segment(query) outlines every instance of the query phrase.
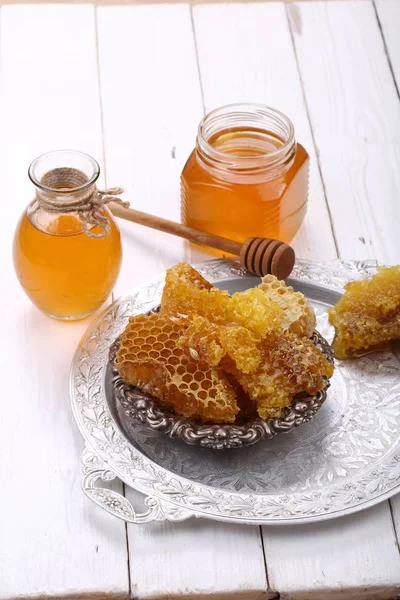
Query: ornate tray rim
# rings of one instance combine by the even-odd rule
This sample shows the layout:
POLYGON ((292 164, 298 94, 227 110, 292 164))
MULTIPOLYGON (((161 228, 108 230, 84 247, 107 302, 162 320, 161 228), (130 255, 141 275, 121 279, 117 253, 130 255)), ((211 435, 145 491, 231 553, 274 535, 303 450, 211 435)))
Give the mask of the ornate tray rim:
MULTIPOLYGON (((129 315, 147 310, 158 303, 165 276, 157 276, 106 308, 90 326, 78 346, 71 366, 70 391, 72 409, 76 423, 87 443, 84 455, 84 491, 95 502, 119 518, 135 523, 163 519, 178 521, 194 516, 229 522, 260 525, 303 523, 328 519, 348 514, 373 506, 400 491, 400 449, 365 476, 356 482, 339 482, 326 489, 310 492, 286 494, 267 494, 234 492, 197 483, 170 472, 148 458, 126 440, 112 416, 105 398, 104 375, 110 345, 121 331, 129 315), (127 499, 115 492, 96 486, 98 480, 108 481, 116 476, 131 487, 146 495, 147 512, 138 516, 127 499)), ((377 266, 377 261, 339 261, 319 262, 298 260, 292 276, 335 291, 341 291, 346 281, 370 274, 377 266)), ((213 282, 246 275, 234 260, 216 259, 194 265, 213 282)))

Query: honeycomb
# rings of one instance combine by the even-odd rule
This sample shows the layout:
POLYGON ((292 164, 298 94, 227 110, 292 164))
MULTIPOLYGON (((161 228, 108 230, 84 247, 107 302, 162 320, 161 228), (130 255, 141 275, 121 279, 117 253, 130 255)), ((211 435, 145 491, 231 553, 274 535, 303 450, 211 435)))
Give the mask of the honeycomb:
POLYGON ((159 314, 132 316, 120 339, 115 364, 123 380, 154 396, 179 415, 196 418, 204 422, 227 423, 234 421, 239 410, 236 400, 236 393, 227 375, 219 368, 213 368, 197 356, 193 357, 189 351, 178 347, 176 343, 184 330, 182 325, 159 314))
POLYGON ((188 264, 180 263, 167 271, 160 314, 133 316, 122 336, 116 358, 116 365, 123 379, 156 397, 177 414, 196 418, 205 422, 226 423, 258 414, 264 419, 280 416, 282 409, 290 404, 294 396, 300 393, 315 394, 326 385, 326 380, 333 374, 333 366, 307 337, 312 336, 316 316, 304 296, 271 276, 264 277, 260 286, 231 295, 215 288, 188 264))
POLYGON ((262 282, 258 288, 263 291, 266 297, 277 304, 284 310, 281 319, 281 326, 284 331, 288 331, 301 336, 312 337, 316 324, 315 314, 312 307, 302 293, 294 291, 293 287, 289 286, 272 275, 268 275, 262 278, 262 282))
POLYGON ((187 318, 193 316, 201 316, 217 324, 229 326, 233 324, 242 326, 252 331, 261 338, 265 336, 266 332, 280 327, 282 309, 276 304, 268 299, 261 291, 256 288, 235 294, 231 297, 227 292, 214 287, 209 283, 189 265, 181 263, 167 270, 166 279, 161 302, 161 313, 171 318, 178 319, 187 318))
POLYGON ((235 377, 243 388, 256 403, 259 416, 264 419, 279 417, 284 407, 289 406, 295 395, 304 392, 310 395, 314 395, 325 387, 328 379, 332 376, 334 367, 311 341, 304 337, 299 337, 289 332, 284 334, 271 332, 261 344, 262 361, 258 369, 250 374, 245 374, 238 369, 230 358, 223 359, 222 366, 235 377))
POLYGON ((193 350, 204 360, 211 366, 215 366, 219 364, 226 354, 235 362, 238 369, 246 373, 254 371, 259 365, 261 361, 260 341, 251 331, 240 325, 218 325, 201 316, 194 316, 189 319, 189 324, 179 339, 177 343, 179 347, 186 348, 193 352, 193 350))
POLYGON ((235 293, 232 297, 233 309, 226 324, 236 323, 245 327, 261 338, 264 338, 269 331, 280 329, 283 315, 283 309, 276 303, 267 297, 263 291, 258 288, 251 288, 242 292, 235 293))
POLYGON ((165 315, 172 318, 186 318, 192 314, 198 314, 206 317, 212 314, 213 309, 217 309, 216 318, 221 315, 225 310, 229 310, 230 298, 227 292, 223 292, 215 288, 194 269, 189 265, 185 263, 180 263, 167 270, 161 303, 161 314, 165 315))
POLYGON ((346 285, 345 294, 329 312, 329 320, 336 330, 333 345, 335 356, 340 359, 348 358, 359 352, 391 340, 400 339, 400 265, 392 267, 379 268, 376 274, 369 279, 352 282, 346 285))

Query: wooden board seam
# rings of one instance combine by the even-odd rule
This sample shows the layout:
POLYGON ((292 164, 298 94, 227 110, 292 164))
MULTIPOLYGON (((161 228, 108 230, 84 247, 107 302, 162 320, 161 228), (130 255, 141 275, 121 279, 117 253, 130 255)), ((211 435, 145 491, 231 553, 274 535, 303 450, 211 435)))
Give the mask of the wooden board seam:
POLYGON ((395 75, 393 67, 391 58, 389 52, 386 39, 384 34, 382 24, 378 12, 375 0, 372 0, 373 10, 374 8, 375 15, 382 40, 383 44, 384 50, 391 74, 393 81, 394 86, 396 90, 397 95, 400 102, 400 92, 398 84, 395 75))

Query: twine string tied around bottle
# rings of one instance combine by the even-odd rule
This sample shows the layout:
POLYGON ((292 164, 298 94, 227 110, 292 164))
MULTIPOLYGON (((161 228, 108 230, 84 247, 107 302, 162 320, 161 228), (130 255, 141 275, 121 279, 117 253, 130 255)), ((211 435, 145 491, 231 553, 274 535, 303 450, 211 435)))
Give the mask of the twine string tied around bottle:
POLYGON ((56 168, 44 174, 41 180, 41 188, 37 188, 36 199, 43 210, 52 213, 77 213, 81 221, 84 232, 92 238, 104 238, 110 232, 110 222, 102 208, 111 202, 119 204, 125 208, 129 207, 129 203, 122 200, 119 196, 125 191, 119 187, 109 188, 105 190, 99 190, 93 182, 91 185, 86 174, 77 169, 64 167, 66 168, 56 168), (100 233, 95 233, 91 230, 98 225, 101 229, 100 233))

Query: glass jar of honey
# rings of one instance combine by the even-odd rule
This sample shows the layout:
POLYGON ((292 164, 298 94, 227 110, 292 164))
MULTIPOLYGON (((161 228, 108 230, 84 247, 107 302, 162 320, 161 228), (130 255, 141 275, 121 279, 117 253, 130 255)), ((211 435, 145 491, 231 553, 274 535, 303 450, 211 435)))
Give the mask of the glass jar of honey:
POLYGON ((294 128, 290 120, 278 110, 254 104, 234 104, 215 109, 200 122, 195 148, 184 167, 181 177, 181 202, 182 222, 186 225, 241 242, 252 236, 269 237, 289 242, 300 227, 307 208, 309 168, 309 157, 305 149, 296 142, 294 128))
POLYGON ((109 295, 119 274, 122 255, 120 233, 117 225, 105 204, 112 200, 121 201, 113 196, 123 191, 118 189, 101 192, 95 187, 100 171, 96 161, 88 155, 73 151, 56 151, 44 155, 36 159, 29 168, 29 176, 36 189, 36 196, 22 215, 15 232, 13 253, 15 269, 20 283, 31 300, 42 312, 57 319, 74 320, 84 318, 101 306, 109 295))

